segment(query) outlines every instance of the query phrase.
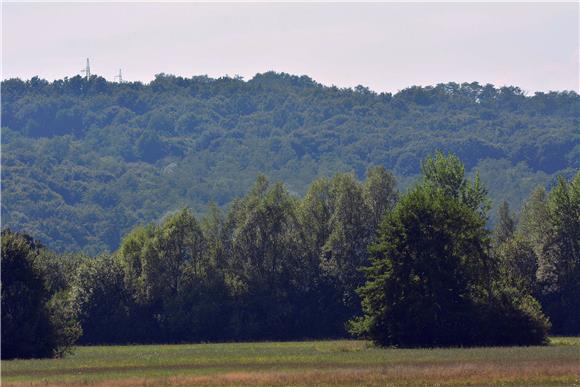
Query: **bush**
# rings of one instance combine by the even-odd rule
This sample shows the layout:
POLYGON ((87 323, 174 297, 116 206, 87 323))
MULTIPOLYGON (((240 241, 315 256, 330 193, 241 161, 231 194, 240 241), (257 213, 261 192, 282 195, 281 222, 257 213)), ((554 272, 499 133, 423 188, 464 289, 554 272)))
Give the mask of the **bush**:
POLYGON ((487 345, 537 345, 548 344, 547 333, 550 327, 550 323, 544 314, 538 301, 530 295, 522 296, 506 292, 496 296, 491 305, 482 305, 477 316, 478 326, 475 332, 475 342, 487 345))

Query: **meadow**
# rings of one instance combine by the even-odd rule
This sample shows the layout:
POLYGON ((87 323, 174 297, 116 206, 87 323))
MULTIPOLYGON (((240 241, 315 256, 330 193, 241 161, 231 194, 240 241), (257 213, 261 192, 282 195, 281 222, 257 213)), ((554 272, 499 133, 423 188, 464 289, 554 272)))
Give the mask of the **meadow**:
POLYGON ((48 385, 73 385, 122 386, 145 385, 330 385, 521 385, 580 385, 580 338, 552 338, 550 345, 542 347, 468 348, 436 349, 380 349, 365 341, 326 341, 162 345, 102 346, 76 347, 73 353, 60 359, 2 361, 2 386, 48 385))

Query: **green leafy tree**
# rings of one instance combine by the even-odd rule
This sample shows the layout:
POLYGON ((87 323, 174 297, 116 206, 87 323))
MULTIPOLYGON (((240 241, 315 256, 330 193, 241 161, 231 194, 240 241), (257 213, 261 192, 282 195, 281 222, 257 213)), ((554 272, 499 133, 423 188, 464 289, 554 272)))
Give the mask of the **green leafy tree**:
POLYGON ((40 246, 30 237, 24 234, 13 233, 8 228, 2 231, 2 245, 1 264, 2 270, 1 287, 2 313, 1 340, 2 344, 1 353, 3 359, 24 358, 38 358, 62 355, 71 347, 80 334, 80 330, 75 323, 74 318, 66 304, 61 298, 54 298, 49 305, 49 294, 45 286, 42 274, 35 262, 39 253, 40 246))
POLYGON ((501 287, 494 270, 495 265, 489 254, 489 235, 485 228, 487 200, 484 189, 480 186, 476 177, 473 182, 466 181, 460 161, 454 156, 444 156, 440 153, 427 159, 423 165, 424 181, 405 195, 381 225, 378 241, 370 248, 373 255, 372 263, 365 271, 367 282, 360 290, 364 316, 353 321, 351 327, 353 333, 371 338, 379 345, 418 346, 443 346, 529 344, 543 343, 546 339, 547 323, 536 300, 528 296, 513 295, 501 287))
POLYGON ((536 257, 537 270, 535 278, 536 286, 536 294, 552 323, 552 332, 559 334, 575 334, 580 332, 580 318, 577 311, 580 307, 578 303, 580 296, 580 251, 580 173, 567 182, 563 177, 558 178, 556 185, 548 192, 542 187, 537 188, 530 196, 523 206, 520 223, 517 233, 532 249, 536 257))
POLYGON ((509 205, 506 201, 503 201, 498 210, 498 219, 497 224, 495 228, 495 235, 494 235, 496 244, 501 244, 507 241, 513 237, 515 233, 517 223, 514 215, 510 212, 509 205))
POLYGON ((393 174, 382 166, 368 168, 364 188, 364 193, 365 201, 370 210, 370 219, 372 228, 377 229, 383 217, 394 208, 398 199, 398 194, 396 186, 396 180, 393 174))
POLYGON ((138 340, 141 329, 140 324, 136 323, 133 314, 135 310, 133 302, 124 282, 124 275, 121 265, 113 256, 105 255, 85 261, 79 266, 71 283, 70 297, 72 305, 76 312, 83 330, 83 335, 80 342, 84 344, 127 343, 138 340))
POLYGON ((580 333, 580 273, 580 172, 569 182, 562 178, 558 178, 558 183, 549 193, 547 203, 549 232, 542 247, 542 254, 539 261, 538 279, 544 286, 542 298, 547 312, 551 316, 554 332, 566 334, 575 334, 580 333))
POLYGON ((331 217, 334 210, 333 198, 331 192, 331 181, 326 178, 320 178, 313 182, 306 194, 300 202, 297 210, 299 227, 299 253, 306 267, 302 276, 306 292, 302 308, 304 320, 308 322, 307 332, 311 332, 314 337, 337 337, 344 336, 345 332, 344 326, 345 314, 342 289, 335 276, 330 276, 325 266, 326 261, 324 248, 331 234, 331 217))
POLYGON ((538 261, 537 257, 531 244, 522 236, 519 234, 504 241, 493 249, 498 260, 499 272, 503 282, 503 286, 516 289, 520 294, 535 295, 539 294, 537 279, 538 261))
POLYGON ((299 273, 303 272, 304 265, 295 254, 298 249, 296 233, 297 228, 296 211, 296 202, 281 184, 270 186, 265 177, 260 176, 249 194, 233 206, 231 217, 234 225, 232 239, 231 282, 237 306, 234 325, 240 336, 248 338, 262 337, 271 339, 295 335, 297 321, 288 318, 290 311, 297 307, 297 302, 300 298, 298 289, 301 281, 299 273))
POLYGON ((368 257, 367 246, 371 242, 373 235, 371 220, 371 211, 365 201, 363 188, 352 174, 341 174, 334 177, 331 183, 330 192, 332 199, 332 214, 329 221, 330 233, 322 249, 323 258, 321 263, 324 273, 335 281, 342 294, 342 300, 349 313, 356 313, 359 308, 359 299, 354 290, 363 283, 363 275, 358 269, 367 263, 368 257))
POLYGON ((140 341, 198 341, 222 337, 229 322, 227 310, 229 294, 223 273, 217 267, 217 258, 211 255, 217 250, 209 250, 202 228, 189 209, 184 209, 166 218, 160 225, 139 228, 125 238, 119 252, 119 259, 124 272, 125 283, 136 303, 135 319, 142 332, 140 341))
POLYGON ((366 271, 367 283, 361 290, 365 317, 354 324, 354 332, 368 336, 381 345, 424 346, 472 345, 474 324, 466 324, 470 316, 474 315, 476 304, 485 300, 486 293, 485 232, 481 219, 465 205, 453 200, 440 191, 423 187, 417 188, 406 195, 381 227, 379 241, 372 248, 374 259, 372 264, 366 271))
POLYGON ((481 217, 486 218, 489 210, 490 204, 487 194, 487 190, 483 187, 478 172, 475 177, 471 182, 465 178, 465 167, 461 160, 454 154, 444 155, 442 151, 437 151, 435 156, 429 156, 423 161, 421 170, 423 178, 423 184, 443 191, 443 193, 449 197, 459 201, 478 213, 481 217))

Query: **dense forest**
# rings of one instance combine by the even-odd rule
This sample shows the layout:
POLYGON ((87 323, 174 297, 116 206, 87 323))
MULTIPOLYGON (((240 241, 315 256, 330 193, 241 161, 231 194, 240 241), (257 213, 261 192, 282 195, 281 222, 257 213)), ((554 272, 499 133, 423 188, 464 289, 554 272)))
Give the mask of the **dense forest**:
POLYGON ((553 187, 558 174, 570 178, 580 167, 580 97, 574 92, 537 93, 530 97, 516 87, 496 88, 490 85, 448 83, 430 87, 411 87, 395 94, 374 92, 362 86, 350 89, 323 86, 309 78, 269 72, 245 81, 238 77, 214 79, 203 76, 185 78, 161 74, 150 83, 111 83, 96 75, 87 80, 79 76, 50 82, 35 77, 29 80, 10 79, 2 82, 2 224, 16 231, 25 231, 56 252, 82 251, 91 255, 117 250, 124 235, 137 225, 158 221, 187 205, 197 217, 208 212, 210 202, 225 210, 235 198, 246 194, 260 172, 272 180, 284 182, 290 193, 303 195, 314 180, 348 171, 361 180, 372 165, 381 165, 393 171, 403 191, 419 178, 420 161, 435 150, 452 151, 464 161, 468 175, 477 167, 495 205, 505 200, 517 211, 535 186, 553 187))
POLYGON ((419 180, 405 193, 398 192, 395 176, 383 167, 370 167, 363 182, 350 172, 315 180, 302 198, 290 193, 286 186, 259 176, 247 194, 235 200, 226 212, 214 205, 201 219, 186 208, 168 216, 161 222, 136 227, 124 236, 118 251, 93 257, 82 254, 57 254, 35 242, 33 238, 7 229, 2 232, 2 357, 39 357, 63 354, 77 339, 83 344, 307 339, 341 337, 351 334, 371 339, 379 345, 420 346, 523 345, 546 343, 547 334, 580 334, 580 172, 568 181, 561 176, 549 192, 541 186, 534 190, 517 216, 505 201, 499 208, 497 226, 491 231, 487 227, 491 202, 478 174, 468 178, 459 157, 439 153, 424 160, 419 180))

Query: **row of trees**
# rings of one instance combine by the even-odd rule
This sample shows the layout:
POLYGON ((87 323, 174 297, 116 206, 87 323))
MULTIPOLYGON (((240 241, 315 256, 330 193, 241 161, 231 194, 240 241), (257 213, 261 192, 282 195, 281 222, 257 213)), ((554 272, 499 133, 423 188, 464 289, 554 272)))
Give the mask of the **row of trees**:
POLYGON ((280 183, 271 185, 264 177, 259 177, 248 195, 234 202, 226 215, 214 206, 200 222, 186 209, 167 217, 162 224, 136 228, 124 238, 116 256, 103 258, 109 275, 102 277, 97 261, 91 261, 86 271, 82 269, 73 294, 85 332, 82 341, 88 343, 130 341, 135 342, 160 341, 177 341, 295 339, 310 337, 330 337, 344 335, 344 322, 359 310, 355 290, 362 282, 362 275, 356 270, 367 261, 367 247, 382 215, 391 208, 397 197, 394 179, 383 167, 369 170, 367 181, 361 184, 351 175, 339 175, 331 180, 323 179, 315 182, 303 200, 293 197, 280 183), (94 287, 109 290, 100 294, 93 292, 94 287))
POLYGON ((544 310, 550 318, 553 332, 572 335, 580 333, 580 172, 569 183, 561 177, 548 193, 544 187, 538 187, 526 202, 519 216, 513 215, 505 203, 499 208, 499 222, 495 232, 494 251, 500 264, 503 280, 518 292, 532 294, 540 301, 544 310))
MULTIPOLYGON (((393 175, 382 167, 370 168, 363 183, 350 173, 315 181, 302 199, 290 194, 281 183, 271 184, 261 176, 246 196, 234 201, 226 213, 213 206, 200 221, 187 209, 167 216, 163 222, 134 228, 123 240, 117 253, 93 258, 80 255, 55 255, 29 241, 30 254, 18 255, 4 245, 23 236, 5 231, 2 240, 2 357, 43 356, 47 353, 5 353, 4 346, 21 347, 3 321, 21 321, 10 305, 22 305, 22 293, 11 289, 43 286, 37 309, 25 307, 30 312, 58 307, 70 313, 53 314, 50 325, 67 340, 57 342, 61 348, 74 341, 82 328, 80 343, 188 342, 234 340, 278 340, 343 337, 351 333, 370 338, 382 345, 417 346, 535 344, 545 341, 550 319, 555 333, 579 333, 580 325, 570 304, 578 300, 579 267, 578 240, 580 174, 570 182, 563 180, 540 200, 532 195, 517 225, 503 206, 501 220, 493 234, 485 228, 490 201, 477 178, 470 182, 458 157, 439 154, 423 162, 423 180, 400 198, 393 175), (4 259, 31 263, 35 274, 29 278, 14 276, 4 259), (537 241, 529 227, 542 228, 537 241)), ((34 331, 31 337, 46 337, 48 331, 34 331)))

